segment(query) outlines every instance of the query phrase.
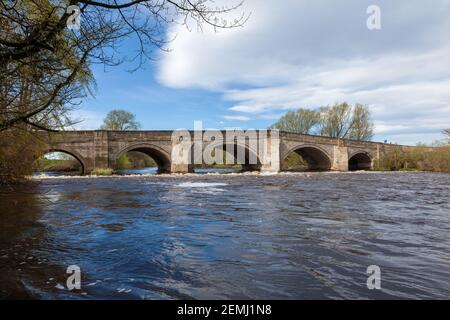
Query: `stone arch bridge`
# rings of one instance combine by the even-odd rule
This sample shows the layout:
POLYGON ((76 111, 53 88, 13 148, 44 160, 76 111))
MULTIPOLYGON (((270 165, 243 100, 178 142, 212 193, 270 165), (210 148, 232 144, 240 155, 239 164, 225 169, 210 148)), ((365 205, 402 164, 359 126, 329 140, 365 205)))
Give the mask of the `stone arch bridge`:
POLYGON ((183 153, 180 144, 192 146, 196 143, 204 150, 209 145, 214 144, 214 137, 222 132, 224 139, 216 143, 216 147, 222 145, 227 147, 232 146, 235 157, 240 148, 245 156, 245 160, 241 163, 244 170, 257 170, 271 172, 278 172, 283 170, 283 161, 293 152, 298 153, 307 163, 310 170, 330 170, 334 171, 365 170, 372 168, 375 160, 388 149, 394 146, 375 142, 357 141, 291 133, 275 130, 258 130, 242 139, 231 136, 225 131, 219 131, 212 135, 210 131, 186 131, 178 135, 178 131, 118 131, 94 130, 92 131, 68 131, 53 133, 42 132, 38 133, 44 146, 42 154, 57 151, 69 154, 76 158, 82 165, 83 173, 87 174, 96 168, 115 168, 116 160, 123 154, 130 151, 140 151, 152 157, 158 165, 159 172, 170 173, 183 173, 192 172, 194 166, 192 164, 193 152, 183 153), (248 162, 251 157, 257 161, 248 162))

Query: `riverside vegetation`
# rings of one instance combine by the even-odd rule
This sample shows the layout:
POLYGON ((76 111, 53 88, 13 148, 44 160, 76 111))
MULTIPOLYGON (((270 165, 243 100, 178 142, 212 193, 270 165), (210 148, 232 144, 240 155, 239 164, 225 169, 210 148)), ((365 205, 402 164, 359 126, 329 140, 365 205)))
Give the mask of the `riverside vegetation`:
POLYGON ((374 167, 375 170, 384 171, 418 171, 441 172, 450 172, 450 144, 446 145, 440 145, 434 146, 421 145, 405 150, 401 150, 401 148, 396 148, 391 152, 384 155, 380 160, 375 162, 374 167))

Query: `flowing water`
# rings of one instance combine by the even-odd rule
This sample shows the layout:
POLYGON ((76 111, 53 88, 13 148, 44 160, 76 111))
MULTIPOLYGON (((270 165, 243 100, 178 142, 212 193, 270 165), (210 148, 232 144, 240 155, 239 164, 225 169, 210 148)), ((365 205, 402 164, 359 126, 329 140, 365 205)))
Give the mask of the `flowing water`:
POLYGON ((97 178, 55 177, 37 180, 33 187, 14 191, 2 189, 0 193, 0 298, 147 299, 219 299, 223 298, 264 299, 423 298, 450 298, 450 175, 422 173, 303 173, 295 174, 260 175, 252 174, 110 177, 97 178), (75 264, 81 268, 81 290, 69 291, 66 286, 66 268, 75 264), (381 268, 381 290, 368 290, 366 283, 370 264, 381 268))

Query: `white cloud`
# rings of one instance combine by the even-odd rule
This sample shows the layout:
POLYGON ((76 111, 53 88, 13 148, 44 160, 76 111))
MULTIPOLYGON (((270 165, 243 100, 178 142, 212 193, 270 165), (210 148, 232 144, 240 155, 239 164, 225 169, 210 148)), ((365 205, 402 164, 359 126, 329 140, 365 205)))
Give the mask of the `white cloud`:
POLYGON ((228 120, 245 121, 248 121, 252 119, 251 117, 240 115, 226 115, 222 117, 225 119, 228 120))
POLYGON ((373 112, 377 134, 406 143, 413 143, 412 136, 424 133, 429 140, 439 137, 440 130, 450 124, 450 48, 448 44, 450 1, 436 0, 431 5, 418 0, 404 1, 378 0, 377 4, 381 7, 382 31, 369 31, 366 27, 366 8, 373 2, 364 0, 331 1, 287 0, 277 2, 273 1, 246 0, 244 11, 253 11, 246 27, 215 33, 208 30, 203 33, 189 32, 179 25, 170 31, 169 35, 178 34, 172 45, 172 52, 161 57, 158 76, 160 82, 170 87, 197 87, 220 91, 230 103, 230 111, 241 114, 227 115, 228 119, 239 117, 268 118, 275 113, 300 107, 316 107, 342 101, 366 103, 373 112))
POLYGON ((71 129, 74 130, 92 130, 99 129, 102 124, 106 114, 104 114, 99 112, 81 109, 82 110, 77 110, 73 111, 71 116, 69 117, 75 121, 75 123, 71 129))

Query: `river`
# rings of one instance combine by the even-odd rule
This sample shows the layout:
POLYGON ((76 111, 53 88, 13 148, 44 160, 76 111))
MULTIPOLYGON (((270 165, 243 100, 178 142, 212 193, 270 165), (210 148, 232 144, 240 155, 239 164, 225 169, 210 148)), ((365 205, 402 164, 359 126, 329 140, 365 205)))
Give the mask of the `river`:
POLYGON ((0 298, 83 299, 276 299, 394 299, 450 298, 450 175, 426 173, 333 173, 329 172, 265 175, 249 174, 132 176, 87 178, 77 177, 36 179, 32 186, 22 190, 1 189, 0 196, 0 298), (69 291, 66 286, 66 268, 75 264, 81 269, 81 289, 69 291), (381 290, 368 290, 366 283, 370 264, 379 266, 381 273, 381 290))

